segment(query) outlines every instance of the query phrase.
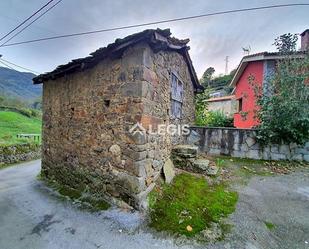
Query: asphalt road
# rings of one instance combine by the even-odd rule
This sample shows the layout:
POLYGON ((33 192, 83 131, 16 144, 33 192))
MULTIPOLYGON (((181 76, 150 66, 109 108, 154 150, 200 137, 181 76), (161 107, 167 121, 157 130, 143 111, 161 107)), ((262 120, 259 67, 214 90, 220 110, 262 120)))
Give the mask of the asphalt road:
POLYGON ((287 176, 267 177, 254 177, 247 186, 239 186, 240 197, 236 212, 230 217, 234 225, 232 232, 225 241, 219 242, 213 245, 197 245, 193 243, 178 245, 173 240, 156 236, 141 226, 144 218, 138 213, 129 213, 115 209, 94 213, 78 209, 75 205, 68 201, 62 201, 58 198, 36 178, 40 170, 40 161, 38 160, 10 167, 0 170, 0 249, 69 249, 73 248, 83 249, 102 248, 106 249, 173 248, 181 248, 243 249, 309 249, 309 171, 295 173, 287 176), (265 225, 265 221, 273 223, 276 228, 269 230, 265 225))

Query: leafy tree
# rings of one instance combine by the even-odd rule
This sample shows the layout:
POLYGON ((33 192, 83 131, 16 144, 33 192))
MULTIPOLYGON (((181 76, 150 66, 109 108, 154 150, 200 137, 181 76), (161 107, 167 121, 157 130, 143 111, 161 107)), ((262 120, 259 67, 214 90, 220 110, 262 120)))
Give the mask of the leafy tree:
POLYGON ((225 86, 229 85, 229 84, 231 81, 233 77, 234 76, 228 75, 221 75, 217 77, 216 77, 211 81, 210 86, 213 88, 225 87, 225 86))
POLYGON ((309 140, 309 70, 309 54, 307 54, 304 59, 289 58, 278 62, 277 69, 274 76, 268 80, 269 88, 268 92, 258 87, 253 78, 249 79, 253 86, 254 86, 257 103, 259 107, 256 113, 257 117, 260 121, 260 123, 257 137, 261 143, 267 144, 272 143, 292 143, 303 144, 309 140))
POLYGON ((209 87, 209 84, 212 78, 214 73, 215 73, 215 69, 212 67, 208 67, 210 68, 207 68, 203 74, 201 81, 201 85, 205 87, 205 88, 209 87))
POLYGON ((214 77, 211 81, 209 85, 214 91, 223 89, 226 93, 226 94, 230 94, 233 88, 232 88, 229 86, 236 72, 236 69, 232 70, 229 75, 220 75, 216 77, 214 77))
POLYGON ((298 38, 298 35, 296 34, 286 33, 288 34, 284 34, 276 38, 274 43, 272 44, 275 45, 278 51, 282 53, 287 53, 291 52, 296 51, 296 46, 298 38))

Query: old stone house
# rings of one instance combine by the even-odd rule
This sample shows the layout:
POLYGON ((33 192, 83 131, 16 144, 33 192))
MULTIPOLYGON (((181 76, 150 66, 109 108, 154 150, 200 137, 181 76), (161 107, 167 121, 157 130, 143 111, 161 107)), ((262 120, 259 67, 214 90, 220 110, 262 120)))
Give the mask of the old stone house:
POLYGON ((42 175, 48 179, 54 180, 60 184, 91 193, 98 197, 103 197, 120 204, 128 204, 136 208, 145 208, 147 194, 152 190, 164 164, 170 156, 170 151, 173 144, 182 142, 182 136, 174 135, 159 135, 155 133, 159 124, 191 124, 194 120, 194 95, 203 89, 200 86, 188 52, 189 48, 187 44, 189 40, 181 40, 171 37, 170 30, 148 30, 117 40, 113 43, 92 53, 89 57, 74 60, 67 64, 57 67, 54 71, 40 75, 32 80, 37 84, 43 83, 43 116, 42 175), (132 126, 138 123, 146 130, 151 128, 152 132, 132 132, 132 126))

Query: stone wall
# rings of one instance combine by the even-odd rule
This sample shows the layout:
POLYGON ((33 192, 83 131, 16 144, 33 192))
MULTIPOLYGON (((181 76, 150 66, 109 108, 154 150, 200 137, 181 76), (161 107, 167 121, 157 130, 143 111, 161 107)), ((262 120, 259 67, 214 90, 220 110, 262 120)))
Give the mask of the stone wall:
POLYGON ((263 147, 256 142, 256 130, 246 129, 224 128, 191 127, 191 133, 186 139, 187 144, 197 145, 201 152, 205 152, 210 155, 226 155, 234 157, 270 160, 297 160, 309 162, 309 141, 303 146, 299 146, 295 144, 285 145, 286 144, 280 145, 275 144, 263 147))
POLYGON ((43 91, 43 144, 42 175, 61 184, 87 191, 96 196, 106 198, 121 205, 126 203, 137 208, 146 208, 146 196, 154 186, 154 182, 159 175, 165 161, 169 156, 172 144, 180 142, 181 138, 167 136, 132 134, 128 130, 139 121, 146 129, 151 124, 155 130, 158 124, 167 124, 181 122, 177 120, 171 120, 169 115, 170 103, 170 71, 174 70, 179 74, 184 85, 183 123, 191 123, 194 118, 193 88, 187 66, 181 55, 175 52, 168 51, 153 53, 151 48, 145 42, 125 50, 121 58, 105 59, 95 66, 82 72, 76 72, 57 79, 44 82, 43 91))
POLYGON ((22 161, 26 161, 40 158, 41 156, 41 146, 37 144, 33 144, 29 143, 30 144, 19 144, 7 146, 0 146, 0 166, 4 164, 10 164, 17 163, 22 161))

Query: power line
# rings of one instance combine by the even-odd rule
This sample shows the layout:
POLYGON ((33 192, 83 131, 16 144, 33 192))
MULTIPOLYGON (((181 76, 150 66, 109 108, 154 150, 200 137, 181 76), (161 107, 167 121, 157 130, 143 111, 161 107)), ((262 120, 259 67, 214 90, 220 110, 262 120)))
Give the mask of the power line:
POLYGON ((16 64, 8 61, 2 58, 0 58, 0 62, 10 68, 14 70, 16 70, 5 63, 7 63, 19 68, 26 70, 35 74, 40 74, 39 72, 32 70, 28 68, 23 67, 16 64))
POLYGON ((260 10, 266 9, 281 8, 286 7, 305 6, 309 6, 309 2, 308 4, 302 3, 297 3, 295 4, 286 4, 276 5, 264 6, 249 8, 238 9, 208 13, 204 14, 185 17, 170 19, 145 23, 132 25, 117 27, 85 32, 76 33, 61 35, 42 38, 24 41, 13 43, 6 44, 0 47, 4 47, 24 44, 44 41, 77 36, 87 35, 112 31, 119 30, 134 28, 138 27, 147 26, 166 23, 186 20, 212 16, 227 14, 241 12, 260 10))
MULTIPOLYGON (((8 68, 13 70, 16 71, 13 67, 10 66, 5 63, 0 59, 0 63, 2 64, 8 68)), ((20 74, 19 74, 23 79, 24 77, 24 80, 28 81, 32 79, 27 78, 23 73, 18 71, 20 74)))
POLYGON ((48 12, 61 2, 63 0, 60 0, 54 4, 41 14, 28 24, 26 26, 16 33, 6 41, 0 45, 0 47, 6 44, 19 34, 22 32, 31 25, 39 19, 48 12))
POLYGON ((15 69, 3 62, 1 58, 0 61, 0 63, 11 69, 15 71, 15 69))
POLYGON ((23 21, 19 24, 13 29, 1 38, 0 37, 0 41, 4 39, 20 27, 24 24, 34 16, 48 5, 53 1, 55 0, 51 0, 48 2, 39 9, 36 11, 30 16, 23 21))

